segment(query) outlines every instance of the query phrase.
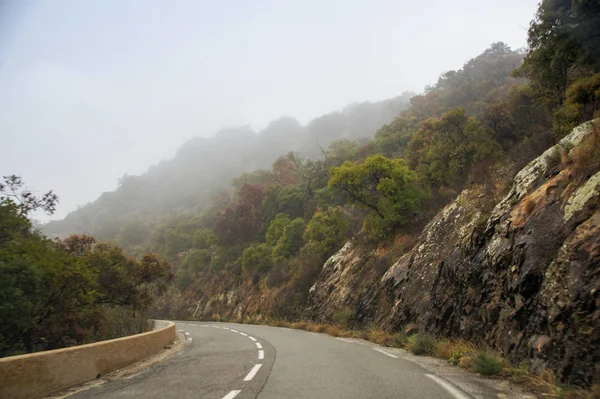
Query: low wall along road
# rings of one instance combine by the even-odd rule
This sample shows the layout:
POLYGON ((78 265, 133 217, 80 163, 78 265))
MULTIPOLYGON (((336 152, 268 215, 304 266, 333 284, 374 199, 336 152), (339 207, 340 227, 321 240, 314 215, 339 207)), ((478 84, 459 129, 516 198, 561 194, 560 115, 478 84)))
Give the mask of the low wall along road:
POLYGON ((73 347, 30 354, 8 357, 0 359, 0 398, 9 398, 22 399, 39 397, 74 385, 95 379, 104 374, 124 367, 155 354, 173 341, 176 336, 175 323, 160 321, 155 321, 153 331, 126 337, 73 347))

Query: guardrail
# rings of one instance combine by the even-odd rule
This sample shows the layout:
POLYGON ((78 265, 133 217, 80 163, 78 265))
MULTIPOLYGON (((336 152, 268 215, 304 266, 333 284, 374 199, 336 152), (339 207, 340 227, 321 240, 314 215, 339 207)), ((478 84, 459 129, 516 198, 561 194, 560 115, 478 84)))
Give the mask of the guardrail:
POLYGON ((154 327, 153 331, 120 338, 67 348, 29 354, 0 358, 0 398, 28 399, 43 396, 82 383, 98 378, 107 373, 129 365, 146 358, 158 352, 174 340, 176 336, 175 323, 163 321, 154 321, 154 327))

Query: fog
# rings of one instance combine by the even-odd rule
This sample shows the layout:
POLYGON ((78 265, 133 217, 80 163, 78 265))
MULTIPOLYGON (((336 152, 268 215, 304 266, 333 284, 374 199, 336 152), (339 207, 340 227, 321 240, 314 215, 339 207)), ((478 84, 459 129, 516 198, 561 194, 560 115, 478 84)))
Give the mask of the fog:
POLYGON ((159 161, 173 156, 180 146, 194 136, 208 137, 224 126, 250 125, 254 130, 264 128, 272 120, 288 114, 304 124, 311 119, 357 101, 375 101, 397 96, 406 91, 421 92, 426 85, 434 83, 441 72, 462 67, 463 63, 498 40, 518 49, 526 44, 526 30, 536 8, 537 0, 482 1, 478 0, 416 2, 402 1, 191 1, 12 1, 0 3, 0 129, 2 148, 0 173, 22 175, 29 186, 40 191, 55 190, 62 199, 54 218, 61 218, 78 206, 96 199, 102 192, 116 189, 118 178, 125 174, 138 174, 159 161))

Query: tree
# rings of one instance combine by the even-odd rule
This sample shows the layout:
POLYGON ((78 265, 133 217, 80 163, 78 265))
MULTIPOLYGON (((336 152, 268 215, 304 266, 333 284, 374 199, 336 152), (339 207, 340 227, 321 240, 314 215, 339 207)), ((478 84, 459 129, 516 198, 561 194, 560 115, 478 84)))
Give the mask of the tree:
POLYGON ((491 159, 501 151, 499 146, 475 118, 467 116, 465 109, 457 108, 447 112, 440 118, 431 118, 424 122, 422 128, 415 134, 409 146, 409 156, 411 167, 417 171, 420 178, 430 186, 434 187, 462 185, 466 180, 474 164, 485 159, 491 159))
POLYGON ((30 213, 39 209, 49 214, 53 214, 59 201, 58 196, 51 190, 39 197, 35 196, 33 191, 24 189, 24 183, 19 175, 10 175, 8 176, 3 176, 3 182, 0 182, 0 203, 5 204, 11 202, 16 204, 18 212, 23 215, 29 215, 30 213))
POLYGON ((528 43, 529 49, 523 65, 517 73, 530 79, 540 99, 547 103, 551 111, 562 105, 566 97, 566 92, 571 82, 591 73, 599 72, 600 64, 600 3, 596 0, 544 0, 539 5, 536 17, 531 23, 528 33, 528 43))
POLYGON ((242 257, 242 266, 244 274, 248 275, 255 271, 257 271, 262 274, 269 270, 272 264, 272 248, 265 243, 257 244, 255 243, 244 250, 242 257))
POLYGON ((292 256, 301 248, 304 243, 303 237, 306 225, 306 224, 302 218, 296 218, 285 226, 282 234, 274 248, 272 254, 274 263, 280 262, 292 256))
POLYGON ((329 253, 334 250, 338 249, 341 244, 347 239, 347 235, 350 225, 348 218, 341 207, 337 207, 324 210, 318 209, 309 222, 304 233, 304 239, 309 242, 317 242, 322 244, 326 253, 329 253))
POLYGON ((271 222, 265 236, 265 241, 267 245, 271 247, 275 246, 283 234, 285 227, 289 224, 291 220, 287 214, 283 213, 279 213, 271 222))
POLYGON ((386 230, 395 229, 406 223, 408 219, 419 207, 424 194, 423 190, 420 186, 416 173, 408 168, 406 162, 402 159, 390 159, 380 155, 375 155, 368 158, 361 164, 345 163, 340 167, 332 169, 329 185, 348 194, 351 202, 376 214, 384 223, 386 230))

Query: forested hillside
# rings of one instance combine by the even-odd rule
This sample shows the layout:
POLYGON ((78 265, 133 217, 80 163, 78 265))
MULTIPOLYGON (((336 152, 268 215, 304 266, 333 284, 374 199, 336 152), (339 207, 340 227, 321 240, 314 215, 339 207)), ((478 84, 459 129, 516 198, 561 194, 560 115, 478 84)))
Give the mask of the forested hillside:
POLYGON ((314 120, 302 127, 292 119, 278 119, 257 135, 246 128, 226 129, 212 139, 196 139, 184 145, 174 159, 156 166, 143 175, 124 178, 118 190, 45 227, 46 234, 89 232, 104 240, 114 241, 135 257, 152 250, 172 263, 176 283, 151 307, 154 314, 170 318, 265 319, 340 321, 357 328, 375 325, 392 331, 415 330, 482 341, 519 362, 535 357, 564 381, 587 386, 598 381, 592 365, 600 350, 598 331, 598 285, 597 180, 600 167, 598 129, 591 124, 572 130, 595 116, 600 108, 600 10, 597 2, 543 1, 528 32, 528 50, 519 52, 499 42, 465 63, 462 69, 446 72, 422 94, 373 104, 359 104, 314 120), (566 350, 571 354, 566 363, 559 359, 566 350), (573 291, 566 293, 555 288, 568 285, 573 291), (578 276, 565 277, 574 268, 578 276))
POLYGON ((64 220, 48 223, 44 228, 45 233, 52 236, 62 236, 72 233, 87 233, 104 240, 113 240, 128 229, 128 224, 137 224, 140 219, 147 225, 168 214, 179 214, 185 211, 200 212, 221 193, 229 190, 231 179, 242 173, 270 166, 280 155, 293 152, 304 158, 320 158, 321 148, 325 148, 333 141, 342 139, 355 140, 370 139, 380 126, 391 121, 398 113, 407 108, 411 93, 405 93, 395 98, 372 103, 368 102, 352 104, 341 110, 317 117, 304 126, 292 117, 283 117, 273 121, 263 130, 255 132, 248 126, 224 128, 211 138, 197 137, 184 144, 173 159, 164 161, 152 167, 145 173, 139 176, 123 175, 116 191, 103 193, 96 201, 83 206, 67 215, 64 220))

